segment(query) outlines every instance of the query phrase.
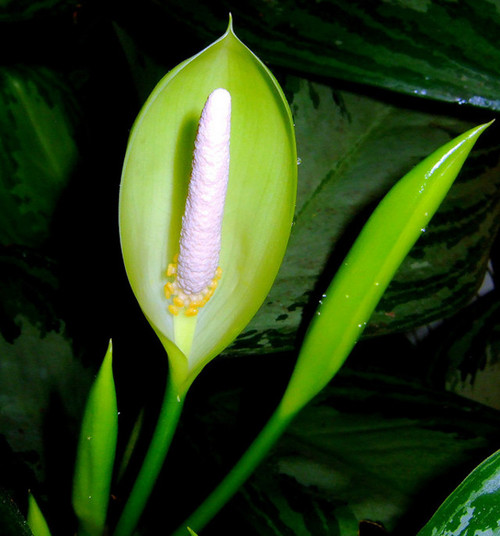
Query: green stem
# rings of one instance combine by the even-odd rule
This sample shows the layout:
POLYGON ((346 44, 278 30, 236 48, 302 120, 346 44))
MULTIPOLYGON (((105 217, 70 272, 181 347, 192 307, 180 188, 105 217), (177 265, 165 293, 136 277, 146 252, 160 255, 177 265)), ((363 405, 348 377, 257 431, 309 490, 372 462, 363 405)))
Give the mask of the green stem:
POLYGON ((283 433, 293 416, 283 412, 279 406, 260 433, 234 467, 220 484, 182 525, 174 532, 173 536, 188 536, 187 526, 197 532, 203 528, 232 497, 265 457, 270 449, 283 433))
POLYGON ((169 377, 159 417, 148 451, 142 466, 115 530, 114 536, 130 536, 133 532, 145 507, 164 462, 182 410, 184 398, 179 397, 169 377))

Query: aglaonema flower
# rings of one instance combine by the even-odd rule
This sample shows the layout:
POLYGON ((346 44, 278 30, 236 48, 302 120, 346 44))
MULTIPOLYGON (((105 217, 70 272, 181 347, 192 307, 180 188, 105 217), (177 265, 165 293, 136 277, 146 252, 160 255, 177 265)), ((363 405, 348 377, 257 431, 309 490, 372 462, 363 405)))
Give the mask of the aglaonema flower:
POLYGON ((120 236, 127 275, 142 310, 168 353, 172 378, 180 395, 184 394, 200 370, 235 339, 259 308, 273 283, 283 257, 290 232, 295 202, 297 170, 295 138, 291 113, 280 87, 268 68, 234 35, 231 22, 226 33, 206 49, 177 66, 161 80, 148 99, 133 126, 124 163, 120 195, 120 236))

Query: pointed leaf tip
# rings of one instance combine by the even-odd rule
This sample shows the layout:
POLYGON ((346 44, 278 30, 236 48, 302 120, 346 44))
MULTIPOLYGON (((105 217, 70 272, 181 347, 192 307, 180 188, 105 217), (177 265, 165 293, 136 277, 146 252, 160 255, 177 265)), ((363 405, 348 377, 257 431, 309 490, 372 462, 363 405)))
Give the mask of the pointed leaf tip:
POLYGON ((37 503, 32 493, 30 491, 28 499, 28 508, 27 523, 30 529, 34 536, 51 536, 50 530, 42 512, 37 503))
POLYGON ((110 487, 116 448, 118 423, 116 395, 112 367, 112 345, 110 340, 105 357, 89 394, 82 421, 74 474, 72 502, 75 513, 79 521, 82 533, 89 534, 101 534, 104 529, 109 498, 110 487))
POLYGON ((489 126, 491 122, 473 128, 445 144, 422 161, 397 182, 381 201, 364 226, 326 292, 305 336, 293 374, 279 408, 284 414, 293 415, 312 399, 336 374, 360 337, 375 308, 398 268, 433 216, 458 175, 464 162, 480 134, 489 126))
POLYGON ((204 366, 227 346, 244 328, 263 302, 274 280, 283 257, 291 228, 296 195, 297 161, 292 115, 281 88, 269 69, 233 34, 231 14, 228 29, 224 35, 201 52, 170 71, 158 84, 142 109, 132 129, 124 164, 120 192, 120 236, 127 275, 140 306, 168 353, 175 384, 183 392, 204 366), (175 266, 192 163, 194 141, 200 116, 208 96, 215 88, 225 88, 232 96, 229 178, 221 234, 220 265, 222 275, 209 299, 194 316, 188 317, 180 310, 183 306, 169 290, 176 277, 168 265, 175 266))

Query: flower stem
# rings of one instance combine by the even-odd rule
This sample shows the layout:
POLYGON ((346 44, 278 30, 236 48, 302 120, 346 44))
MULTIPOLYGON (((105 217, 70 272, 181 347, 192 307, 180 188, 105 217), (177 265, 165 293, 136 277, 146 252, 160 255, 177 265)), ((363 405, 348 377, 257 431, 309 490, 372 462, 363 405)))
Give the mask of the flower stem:
POLYGON ((219 511, 232 497, 253 472, 282 434, 294 415, 284 413, 279 406, 260 433, 230 472, 218 486, 183 524, 171 536, 188 536, 188 526, 196 532, 200 531, 219 511))
POLYGON ((129 536, 133 533, 147 502, 164 462, 182 410, 184 400, 184 396, 180 397, 169 376, 164 397, 157 424, 150 445, 139 473, 115 530, 114 536, 129 536))

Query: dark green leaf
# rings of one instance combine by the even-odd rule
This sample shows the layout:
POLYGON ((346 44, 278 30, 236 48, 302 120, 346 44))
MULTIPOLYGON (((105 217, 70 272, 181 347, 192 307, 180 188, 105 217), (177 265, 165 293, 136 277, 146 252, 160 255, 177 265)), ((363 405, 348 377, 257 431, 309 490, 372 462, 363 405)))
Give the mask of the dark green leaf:
POLYGON ((418 536, 430 536, 438 534, 442 536, 462 536, 481 535, 495 536, 500 534, 500 451, 497 451, 477 467, 446 500, 429 522, 420 532, 418 536))
POLYGON ((88 390, 91 379, 91 371, 85 370, 81 364, 74 356, 70 341, 60 333, 53 331, 43 334, 24 317, 17 317, 20 327, 20 335, 12 344, 0 337, 0 349, 2 373, 0 375, 0 392, 2 403, 2 411, 0 415, 0 434, 4 435, 14 452, 21 453, 41 480, 46 476, 47 465, 54 464, 57 458, 57 474, 50 474, 50 483, 65 481, 65 485, 69 485, 74 454, 74 444, 73 439, 77 431, 77 425, 88 390), (49 451, 45 447, 48 432, 52 430, 53 434, 49 451))
POLYGON ((69 89, 58 74, 43 68, 1 68, 0 76, 0 245, 18 244, 36 246, 46 239, 50 229, 51 219, 61 194, 75 168, 78 156, 78 150, 75 138, 75 103, 69 89))
MULTIPOLYGON (((296 330, 309 308, 311 314, 364 221, 380 198, 409 170, 438 147, 474 125, 458 118, 391 105, 381 101, 347 92, 337 92, 328 87, 304 80, 290 79, 288 84, 296 125, 299 158, 299 188, 295 224, 282 268, 265 305, 236 344, 235 349, 258 348, 267 351, 293 347, 296 330)), ((471 154, 455 184, 426 231, 398 271, 367 328, 368 335, 407 330, 449 315, 470 301, 482 282, 492 243, 498 230, 500 209, 500 169, 497 146, 481 142, 471 154)))
MULTIPOLYGON (((298 415, 261 468, 253 475, 233 504, 216 522, 214 534, 224 533, 225 523, 252 527, 250 534, 308 536, 355 535, 358 523, 364 520, 381 522, 391 534, 415 534, 449 493, 483 457, 499 443, 500 418, 496 412, 458 397, 422 388, 413 383, 373 374, 352 372, 344 368, 334 382, 298 415)), ((249 426, 233 392, 218 392, 213 395, 202 426, 196 426, 191 442, 205 431, 201 456, 207 461, 209 453, 221 456, 232 442, 224 433, 229 422, 236 422, 235 430, 249 426)))
POLYGON ((498 290, 492 290, 472 303, 436 331, 437 346, 436 351, 436 362, 440 365, 432 372, 436 381, 446 382, 447 388, 475 400, 496 408, 500 410, 500 394, 498 390, 498 381, 500 357, 500 303, 498 290), (445 371, 444 377, 438 378, 439 371, 445 371))
POLYGON ((188 2, 181 0, 152 0, 152 4, 159 6, 171 28, 188 28, 187 34, 201 36, 208 42, 225 27, 227 13, 231 10, 239 36, 265 61, 291 69, 304 75, 310 74, 361 83, 418 96, 500 110, 500 89, 498 85, 500 58, 500 51, 497 45, 500 22, 500 7, 497 1, 479 0, 463 0, 459 2, 443 2, 439 0, 404 0, 391 2, 375 1, 326 0, 314 2, 287 0, 276 2, 260 0, 237 6, 225 0, 207 3, 200 0, 188 2))
POLYGON ((36 16, 41 15, 53 14, 65 10, 67 13, 70 7, 75 7, 75 3, 70 0, 2 0, 0 7, 0 22, 8 22, 31 19, 36 16))
POLYGON ((0 248, 0 271, 3 275, 0 279, 0 333, 7 342, 12 343, 21 333, 21 315, 40 330, 42 336, 51 331, 59 331, 62 325, 60 316, 59 303, 61 299, 58 295, 59 287, 59 282, 56 275, 57 270, 55 262, 42 254, 24 248, 11 247, 7 248, 0 248))
POLYGON ((4 490, 0 489, 0 533, 3 536, 32 536, 32 533, 28 526, 24 517, 21 513, 10 495, 4 490))

